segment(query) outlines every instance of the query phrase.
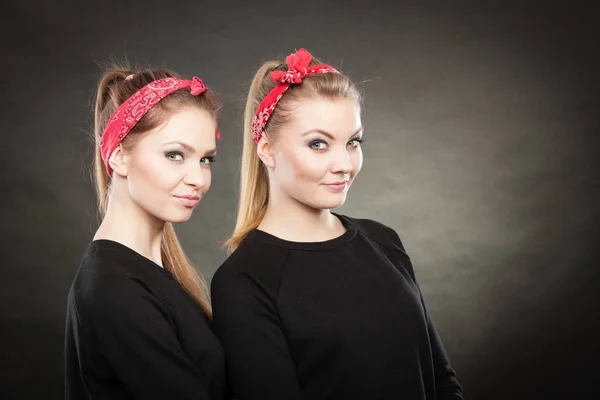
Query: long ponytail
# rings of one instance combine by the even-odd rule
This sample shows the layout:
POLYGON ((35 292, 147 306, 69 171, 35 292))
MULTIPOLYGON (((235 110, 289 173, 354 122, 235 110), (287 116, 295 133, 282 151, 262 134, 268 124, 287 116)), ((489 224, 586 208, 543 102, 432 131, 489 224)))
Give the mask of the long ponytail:
MULTIPOLYGON (((172 71, 160 69, 135 72, 127 68, 115 67, 106 70, 99 81, 96 98, 94 125, 95 141, 94 178, 100 214, 103 218, 108 207, 111 179, 108 175, 101 155, 100 140, 103 131, 110 117, 120 104, 142 87, 155 80, 167 77, 180 77, 172 71)), ((165 223, 162 234, 161 249, 161 256, 164 268, 170 271, 182 286, 209 317, 213 317, 206 284, 184 252, 171 223, 165 223)), ((150 130, 159 125, 174 110, 191 105, 195 106, 207 111, 216 119, 217 113, 217 107, 215 103, 206 92, 198 96, 192 96, 189 91, 181 90, 172 93, 151 109, 136 125, 128 134, 122 142, 123 148, 131 148, 150 130)))
MULTIPOLYGON (((262 101, 277 84, 271 78, 271 73, 276 70, 281 71, 287 70, 287 65, 280 61, 267 61, 257 71, 252 81, 247 98, 244 117, 243 147, 241 161, 241 176, 238 212, 235 228, 229 239, 224 243, 230 252, 234 251, 253 229, 259 226, 267 210, 269 199, 269 178, 267 169, 258 156, 256 145, 252 137, 251 128, 253 119, 258 107, 262 101)), ((275 142, 282 126, 288 122, 293 109, 293 103, 303 98, 322 97, 331 99, 340 98, 351 98, 361 103, 361 95, 353 83, 347 76, 336 73, 324 73, 305 77, 301 84, 290 86, 278 103, 265 127, 264 134, 271 142, 275 142)), ((320 60, 313 57, 310 65, 323 64, 320 60)))
POLYGON ((244 120, 243 148, 241 162, 241 178, 237 220, 234 231, 225 244, 230 251, 235 250, 243 239, 254 229, 258 226, 264 217, 268 203, 269 189, 267 171, 256 151, 256 145, 252 139, 251 130, 252 121, 257 108, 270 89, 269 87, 265 87, 266 78, 279 66, 279 62, 271 61, 264 64, 256 73, 250 87, 245 109, 244 120))

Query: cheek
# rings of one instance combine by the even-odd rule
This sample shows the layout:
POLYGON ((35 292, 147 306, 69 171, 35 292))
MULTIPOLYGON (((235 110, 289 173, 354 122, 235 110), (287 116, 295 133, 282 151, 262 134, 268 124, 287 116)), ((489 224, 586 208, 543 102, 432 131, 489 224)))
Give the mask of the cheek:
POLYGON ((174 165, 170 165, 168 161, 159 156, 155 157, 146 156, 134 161, 130 170, 129 175, 136 187, 145 189, 145 191, 153 191, 158 192, 162 191, 169 192, 174 188, 180 180, 178 172, 174 165))
POLYGON ((202 189, 202 190, 205 194, 210 189, 212 181, 212 172, 208 167, 204 173, 205 184, 202 189))
POLYGON ((283 169, 287 177, 297 180, 313 181, 322 179, 327 174, 328 168, 326 157, 319 157, 319 154, 310 151, 306 152, 290 152, 283 161, 283 169))
POLYGON ((352 152, 350 155, 350 160, 353 168, 352 175, 355 176, 359 173, 362 168, 363 162, 363 156, 362 151, 359 147, 357 150, 352 152))

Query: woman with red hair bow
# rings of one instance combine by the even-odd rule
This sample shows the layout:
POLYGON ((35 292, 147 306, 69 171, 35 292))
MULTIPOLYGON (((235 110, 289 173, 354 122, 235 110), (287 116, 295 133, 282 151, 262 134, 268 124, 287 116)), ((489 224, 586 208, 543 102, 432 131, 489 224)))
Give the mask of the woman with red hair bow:
POLYGON ((397 233, 379 222, 336 214, 330 211, 343 205, 350 187, 361 169, 363 133, 360 94, 351 80, 331 67, 316 60, 303 48, 283 62, 268 61, 256 73, 247 99, 242 160, 240 200, 236 227, 227 244, 233 252, 215 274, 211 285, 215 330, 224 347, 233 394, 240 400, 395 399, 462 399, 462 389, 423 301, 411 262, 397 233))
POLYGON ((186 80, 169 70, 148 70, 136 72, 115 67, 105 72, 98 85, 95 115, 96 156, 95 161, 95 183, 103 219, 84 255, 68 296, 65 353, 66 399, 224 399, 225 369, 222 347, 212 331, 211 308, 204 282, 182 250, 172 224, 186 222, 211 185, 211 166, 216 156, 217 107, 200 78, 186 80))

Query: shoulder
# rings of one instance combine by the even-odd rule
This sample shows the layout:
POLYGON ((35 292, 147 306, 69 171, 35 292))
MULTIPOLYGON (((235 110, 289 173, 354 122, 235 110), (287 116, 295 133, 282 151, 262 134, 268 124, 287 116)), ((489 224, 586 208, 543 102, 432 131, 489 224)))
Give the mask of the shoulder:
POLYGON ((348 217, 350 216, 340 216, 346 218, 355 224, 359 233, 365 236, 369 239, 376 242, 380 245, 389 249, 401 251, 406 254, 406 251, 398 233, 392 228, 380 222, 371 219, 348 217))
POLYGON ((100 247, 92 244, 85 253, 71 287, 70 295, 70 301, 76 308, 81 318, 90 320, 108 316, 112 317, 134 315, 140 313, 140 308, 149 307, 162 307, 149 288, 143 274, 138 274, 128 261, 126 255, 119 252, 117 248, 113 249, 104 246, 100 247))
POLYGON ((211 283, 211 293, 218 295, 220 291, 225 291, 229 292, 234 291, 238 288, 256 286, 274 296, 278 290, 280 280, 288 255, 288 250, 277 246, 273 246, 253 239, 252 234, 244 240, 239 246, 218 268, 213 276, 211 283))
POLYGON ((394 229, 374 220, 354 218, 346 216, 341 216, 348 219, 355 224, 360 234, 364 236, 368 240, 376 243, 382 251, 396 266, 400 266, 407 271, 411 278, 416 282, 415 274, 411 259, 406 250, 399 235, 394 229))

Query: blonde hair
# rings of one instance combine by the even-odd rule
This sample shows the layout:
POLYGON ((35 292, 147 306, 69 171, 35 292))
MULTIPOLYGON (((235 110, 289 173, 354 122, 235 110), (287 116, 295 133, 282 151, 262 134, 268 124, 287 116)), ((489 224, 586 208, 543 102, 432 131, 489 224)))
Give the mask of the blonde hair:
MULTIPOLYGON (((113 67, 107 69, 100 78, 97 88, 94 122, 95 146, 94 173, 96 190, 101 216, 104 217, 108 206, 111 179, 108 175, 101 155, 100 142, 101 136, 110 117, 121 104, 138 90, 153 81, 168 77, 182 78, 173 71, 162 69, 133 71, 128 68, 113 67)), ((182 286, 209 317, 213 317, 210 304, 207 285, 185 254, 179 242, 174 229, 171 223, 166 223, 162 232, 161 251, 161 256, 164 268, 170 271, 182 286)), ((127 151, 132 149, 151 130, 163 123, 172 113, 189 106, 196 107, 206 111, 217 121, 218 107, 214 100, 205 92, 197 96, 191 96, 189 89, 183 89, 171 93, 148 111, 144 116, 127 135, 121 143, 122 147, 127 151)))
MULTIPOLYGON (((258 156, 251 131, 252 121, 261 102, 277 84, 270 77, 271 73, 276 70, 287 71, 287 65, 282 61, 267 61, 259 68, 252 81, 247 98, 244 117, 243 145, 241 163, 241 176, 239 201, 237 218, 234 230, 230 237, 225 243, 230 252, 234 251, 250 232, 260 224, 266 212, 269 200, 269 187, 268 174, 266 168, 258 156)), ((306 99, 321 97, 333 100, 343 98, 355 99, 359 104, 362 100, 360 93, 352 81, 346 76, 340 73, 325 73, 303 77, 302 84, 292 84, 279 101, 268 121, 264 130, 264 135, 272 142, 277 141, 277 136, 282 126, 289 122, 294 103, 306 99)), ((312 58, 310 65, 323 64, 318 59, 312 58)))

